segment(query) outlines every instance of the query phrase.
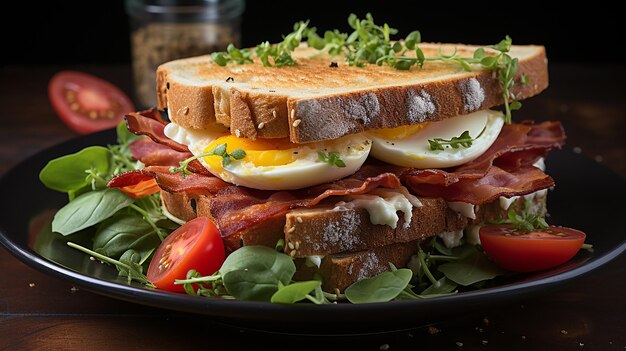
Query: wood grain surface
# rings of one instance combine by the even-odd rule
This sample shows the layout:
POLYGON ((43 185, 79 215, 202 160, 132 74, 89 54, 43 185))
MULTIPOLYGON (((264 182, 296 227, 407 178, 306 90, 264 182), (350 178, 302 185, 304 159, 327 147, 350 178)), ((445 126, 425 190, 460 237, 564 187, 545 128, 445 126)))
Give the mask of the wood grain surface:
MULTIPOLYGON (((475 350, 626 350, 626 301, 623 296, 626 289, 626 255, 563 288, 523 302, 492 308, 427 328, 382 334, 362 336, 311 337, 278 335, 226 326, 207 317, 169 311, 120 301, 77 289, 65 282, 45 275, 27 267, 0 248, 0 350, 89 350, 218 349, 333 349, 398 350, 402 349, 475 350)), ((626 104, 622 85, 626 78, 626 66, 591 67, 575 65, 551 66, 551 85, 547 92, 527 102, 516 118, 538 119, 559 119, 564 123, 568 136, 568 148, 573 148, 626 177, 626 164, 624 144, 626 104)), ((72 69, 90 72, 111 81, 126 91, 130 91, 130 69, 126 66, 82 66, 78 67, 28 66, 0 66, 0 81, 3 89, 0 95, 0 175, 18 162, 39 151, 76 135, 59 122, 48 101, 47 86, 49 78, 60 69, 72 69)))

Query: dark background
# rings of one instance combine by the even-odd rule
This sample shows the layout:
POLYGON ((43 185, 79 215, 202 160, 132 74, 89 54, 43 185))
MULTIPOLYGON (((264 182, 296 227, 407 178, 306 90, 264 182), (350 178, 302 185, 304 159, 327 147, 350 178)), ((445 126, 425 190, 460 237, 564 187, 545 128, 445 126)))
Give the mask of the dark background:
MULTIPOLYGON (((548 10, 548 1, 540 2, 525 1, 509 5, 502 1, 475 1, 458 4, 441 1, 321 1, 270 1, 248 0, 242 23, 243 46, 253 46, 264 40, 275 42, 292 29, 292 23, 302 19, 308 19, 321 30, 336 28, 348 31, 346 20, 349 13, 354 12, 361 16, 370 10, 378 23, 386 22, 399 29, 402 36, 416 29, 421 30, 423 41, 492 44, 509 34, 516 44, 536 43, 546 45, 551 62, 600 62, 613 63, 624 62, 623 13, 598 1, 563 6, 549 5, 556 10, 548 10)), ((95 3, 90 1, 76 2, 47 2, 35 5, 30 2, 12 2, 11 11, 5 10, 0 26, 3 34, 1 64, 49 64, 130 63, 129 23, 122 0, 95 3)))

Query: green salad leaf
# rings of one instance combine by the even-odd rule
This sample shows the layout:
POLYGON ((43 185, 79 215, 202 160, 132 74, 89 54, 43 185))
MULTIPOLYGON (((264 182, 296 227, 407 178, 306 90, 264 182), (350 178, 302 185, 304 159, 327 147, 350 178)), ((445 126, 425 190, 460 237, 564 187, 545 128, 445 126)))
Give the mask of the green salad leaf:
POLYGON ((72 201, 67 204, 57 212, 52 223, 52 231, 66 235, 73 234, 83 229, 96 224, 111 217, 118 211, 132 204, 134 200, 117 189, 107 189, 84 193, 72 201))
POLYGON ((272 248, 260 246, 245 246, 231 253, 223 264, 220 270, 224 285, 229 294, 240 300, 270 301, 273 295, 277 292, 281 283, 284 286, 289 284, 296 270, 295 264, 290 256, 278 252, 272 248))
POLYGON ((413 275, 412 271, 404 268, 393 271, 385 272, 373 277, 360 280, 354 283, 345 290, 345 295, 348 300, 353 303, 366 303, 387 302, 396 298, 408 285, 413 275))
POLYGON ((271 298, 271 303, 277 303, 292 304, 305 299, 309 294, 317 288, 321 286, 321 281, 313 280, 309 281, 298 282, 285 286, 279 288, 279 290, 274 293, 271 298))
POLYGON ((94 178, 91 174, 99 175, 103 177, 108 173, 110 166, 110 160, 111 154, 108 148, 98 146, 93 146, 84 149, 76 153, 60 157, 49 162, 41 171, 39 177, 42 183, 51 189, 62 192, 69 192, 76 191, 90 184, 94 178))

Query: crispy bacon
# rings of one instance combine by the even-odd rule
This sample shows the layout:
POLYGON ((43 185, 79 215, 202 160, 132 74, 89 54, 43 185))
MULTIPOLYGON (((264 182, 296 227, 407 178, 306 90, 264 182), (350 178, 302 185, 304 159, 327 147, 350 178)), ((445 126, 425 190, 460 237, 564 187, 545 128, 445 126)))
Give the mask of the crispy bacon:
POLYGON ((160 166, 178 166, 179 162, 183 161, 192 156, 191 152, 182 152, 174 150, 165 145, 157 143, 148 138, 136 140, 130 144, 130 149, 132 157, 140 161, 147 166, 151 166, 155 165, 160 166))
POLYGON ((559 122, 546 122, 534 125, 529 122, 519 124, 505 125, 493 145, 482 155, 476 159, 456 168, 447 170, 437 169, 409 169, 402 174, 402 179, 415 194, 424 196, 441 197, 449 201, 461 201, 476 204, 483 204, 492 201, 500 196, 511 196, 517 194, 526 194, 534 191, 553 186, 555 182, 541 171, 542 177, 536 172, 527 170, 532 169, 531 165, 546 154, 548 150, 561 147, 564 143, 565 135, 559 122))
POLYGON ((155 109, 138 112, 134 112, 125 116, 125 118, 129 131, 137 135, 145 135, 149 137, 154 141, 160 144, 165 145, 176 151, 183 152, 189 152, 187 146, 174 141, 165 136, 164 131, 165 123, 160 117, 159 112, 155 109))
POLYGON ((112 178, 107 185, 110 188, 121 188, 138 184, 149 179, 156 179, 157 183, 161 189, 173 193, 184 192, 208 195, 216 194, 220 189, 230 185, 217 177, 198 174, 183 175, 171 173, 168 166, 148 166, 143 169, 127 172, 112 178))
POLYGON ((531 166, 523 166, 513 171, 509 172, 493 165, 484 176, 478 179, 462 179, 455 183, 447 186, 440 184, 431 184, 415 181, 416 178, 406 177, 406 184, 411 190, 415 194, 428 197, 441 197, 448 201, 459 201, 478 205, 493 202, 501 196, 509 197, 528 194, 536 191, 554 186, 554 180, 538 168, 531 166))
POLYGON ((391 173, 385 173, 372 177, 366 176, 372 171, 366 168, 363 172, 359 172, 353 176, 339 181, 297 191, 286 191, 276 192, 255 190, 232 185, 221 189, 212 200, 210 208, 212 217, 216 220, 222 236, 226 237, 276 216, 283 215, 291 209, 311 207, 332 196, 353 195, 366 193, 377 187, 398 188, 401 184, 399 178, 391 173))

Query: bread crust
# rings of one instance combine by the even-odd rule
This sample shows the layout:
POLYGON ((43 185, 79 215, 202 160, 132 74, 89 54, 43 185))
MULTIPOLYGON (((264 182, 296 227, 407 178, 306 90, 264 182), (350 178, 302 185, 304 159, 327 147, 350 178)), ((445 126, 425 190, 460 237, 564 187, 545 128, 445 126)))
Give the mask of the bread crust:
POLYGON ((285 252, 295 257, 320 256, 325 256, 336 253, 361 251, 396 243, 404 243, 429 237, 445 231, 451 231, 462 230, 467 224, 466 218, 447 208, 447 204, 443 199, 425 198, 419 198, 423 206, 413 208, 411 221, 409 226, 405 226, 404 215, 398 211, 399 219, 395 229, 387 225, 375 225, 370 222, 370 215, 366 209, 361 208, 334 210, 330 208, 319 208, 289 211, 286 216, 286 223, 284 228, 285 238, 285 252))
MULTIPOLYGON (((399 71, 391 67, 371 65, 362 68, 346 66, 341 58, 320 55, 313 49, 300 47, 294 53, 299 65, 292 67, 264 67, 259 63, 243 65, 232 64, 221 67, 212 62, 209 56, 194 57, 165 63, 157 71, 157 88, 159 109, 169 109, 172 120, 183 127, 193 129, 206 129, 216 122, 229 126, 232 134, 250 138, 290 138, 295 144, 328 140, 363 131, 440 120, 502 104, 502 91, 493 71, 477 68, 472 72, 466 72, 456 63, 429 62, 421 69, 415 67, 407 71, 399 71), (341 62, 337 68, 329 68, 330 61, 341 62)), ((518 100, 538 94, 549 86, 546 54, 543 46, 513 46, 509 54, 519 58, 518 78, 525 74, 530 82, 524 85, 516 84, 511 91, 518 100)), ((452 52, 456 48, 459 55, 470 56, 478 46, 424 43, 420 46, 427 56, 435 56, 441 46, 445 52, 452 52)))

